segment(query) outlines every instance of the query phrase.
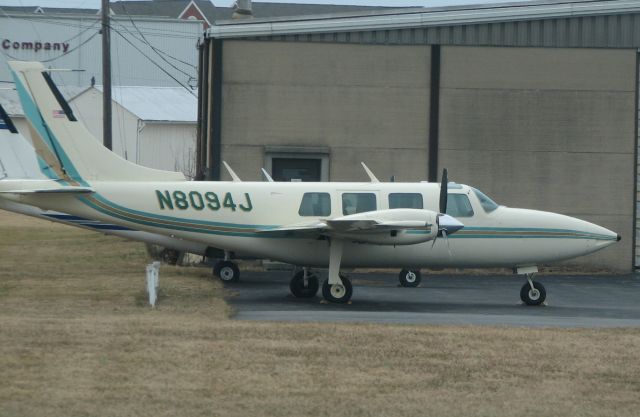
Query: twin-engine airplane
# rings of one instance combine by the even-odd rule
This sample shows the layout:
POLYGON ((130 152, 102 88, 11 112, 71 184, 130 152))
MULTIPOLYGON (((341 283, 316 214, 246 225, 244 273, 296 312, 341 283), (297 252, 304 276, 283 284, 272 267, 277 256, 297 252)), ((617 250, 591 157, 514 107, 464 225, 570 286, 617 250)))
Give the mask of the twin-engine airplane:
MULTIPOLYGON (((31 131, 41 170, 47 180, 0 180, 0 198, 46 210, 54 210, 81 218, 222 249, 227 253, 240 253, 257 258, 277 260, 302 267, 290 282, 291 292, 298 297, 314 297, 320 286, 318 278, 309 267, 329 267, 328 279, 322 284, 322 294, 327 301, 342 303, 351 300, 352 288, 349 278, 339 272, 344 267, 404 267, 409 271, 425 267, 509 267, 528 278, 519 295, 527 305, 540 305, 546 298, 544 286, 532 280, 538 264, 564 260, 595 252, 621 239, 616 233, 591 223, 559 214, 499 206, 476 188, 447 182, 446 172, 441 183, 359 183, 201 182, 187 181, 181 173, 155 170, 130 163, 103 147, 76 118, 42 64, 35 62, 10 62, 12 73, 31 131)), ((235 279, 239 273, 236 264, 227 259, 218 265, 217 271, 222 278, 235 279)), ((405 278, 410 281, 417 278, 411 271, 405 278)))

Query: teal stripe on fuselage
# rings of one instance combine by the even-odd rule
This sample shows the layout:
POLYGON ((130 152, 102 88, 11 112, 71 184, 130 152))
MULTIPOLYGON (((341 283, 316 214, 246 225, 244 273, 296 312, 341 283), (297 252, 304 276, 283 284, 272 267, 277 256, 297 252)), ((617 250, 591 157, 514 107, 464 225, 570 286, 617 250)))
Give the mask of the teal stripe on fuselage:
MULTIPOLYGON (((268 230, 277 228, 277 225, 260 225, 193 220, 170 216, 160 215, 132 209, 116 204, 97 193, 93 196, 110 209, 106 209, 93 203, 86 197, 79 197, 80 201, 97 211, 112 217, 138 224, 160 228, 198 233, 231 236, 268 238, 279 237, 291 238, 296 236, 269 236, 268 230), (215 230, 206 230, 197 226, 202 226, 247 229, 251 229, 246 232, 215 230), (133 215, 145 217, 145 221, 114 212, 112 209, 117 209, 133 215), (160 221, 169 221, 183 224, 173 225, 164 223, 160 221), (265 232, 258 233, 254 230, 260 230, 265 232)), ((455 239, 581 239, 604 240, 616 240, 615 237, 565 229, 523 228, 468 227, 464 230, 473 231, 493 232, 496 234, 471 234, 457 233, 447 237, 455 239), (542 235, 533 233, 557 233, 554 235, 542 235), (519 234, 508 234, 504 232, 526 232, 519 234)), ((430 232, 422 230, 407 230, 408 234, 426 234, 430 232)))
POLYGON ((116 209, 122 210, 134 215, 138 215, 160 220, 179 222, 197 224, 209 226, 214 226, 238 228, 254 229, 267 230, 276 228, 281 226, 275 225, 258 225, 220 222, 201 220, 194 220, 170 216, 156 214, 132 209, 122 206, 107 199, 98 193, 94 193, 93 197, 105 204, 116 209))

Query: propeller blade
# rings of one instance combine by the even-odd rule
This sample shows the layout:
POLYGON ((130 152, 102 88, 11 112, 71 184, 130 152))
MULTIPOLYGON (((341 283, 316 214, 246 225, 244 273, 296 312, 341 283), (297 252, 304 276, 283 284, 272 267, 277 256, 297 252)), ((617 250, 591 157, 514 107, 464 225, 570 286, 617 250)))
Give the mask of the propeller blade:
POLYGON ((443 228, 442 233, 443 237, 446 243, 449 256, 450 260, 452 258, 452 254, 449 243, 448 236, 445 228, 444 230, 443 228))
POLYGON ((447 205, 448 190, 448 186, 447 169, 445 168, 442 175, 441 184, 439 203, 439 209, 440 213, 446 213, 447 205))

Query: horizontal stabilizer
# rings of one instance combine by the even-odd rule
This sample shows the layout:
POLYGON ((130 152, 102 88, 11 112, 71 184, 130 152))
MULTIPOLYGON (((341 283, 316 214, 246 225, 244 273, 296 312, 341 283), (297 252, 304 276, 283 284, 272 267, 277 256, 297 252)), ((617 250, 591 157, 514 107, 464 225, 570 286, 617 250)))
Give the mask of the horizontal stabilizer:
POLYGON ((92 193, 95 191, 88 187, 64 187, 66 188, 48 189, 32 189, 12 190, 0 191, 0 193, 5 194, 18 194, 22 195, 31 194, 54 194, 58 195, 63 194, 87 194, 92 193))

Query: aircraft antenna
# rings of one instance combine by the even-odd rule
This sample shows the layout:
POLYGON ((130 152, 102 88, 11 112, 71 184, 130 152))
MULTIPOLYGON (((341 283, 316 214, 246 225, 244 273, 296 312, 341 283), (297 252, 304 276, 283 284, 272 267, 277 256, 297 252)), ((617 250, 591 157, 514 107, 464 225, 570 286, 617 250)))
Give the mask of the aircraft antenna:
POLYGON ((227 161, 222 161, 223 164, 233 180, 233 182, 240 182, 242 181, 239 177, 226 162, 227 161))
POLYGON ((373 173, 367 166, 364 162, 361 162, 361 164, 365 171, 369 177, 371 182, 373 183, 377 183, 380 182, 376 176, 373 173))
POLYGON ((261 168, 262 172, 262 173, 268 182, 274 182, 273 178, 270 175, 264 168, 261 168))

